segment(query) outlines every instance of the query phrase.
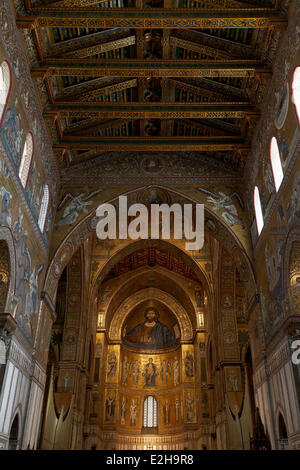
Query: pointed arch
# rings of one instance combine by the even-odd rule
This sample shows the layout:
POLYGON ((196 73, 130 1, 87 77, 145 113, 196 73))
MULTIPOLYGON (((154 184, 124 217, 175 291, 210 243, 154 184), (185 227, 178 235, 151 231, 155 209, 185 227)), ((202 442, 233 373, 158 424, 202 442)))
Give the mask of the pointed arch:
POLYGON ((20 425, 19 413, 16 413, 11 426, 9 435, 8 450, 17 450, 18 448, 19 443, 20 425))
POLYGON ((4 280, 4 286, 0 281, 0 294, 2 294, 2 303, 0 300, 0 304, 2 304, 3 311, 10 312, 14 317, 15 313, 15 307, 13 307, 11 303, 16 287, 16 252, 14 239, 12 235, 11 229, 9 227, 1 226, 0 229, 0 271, 4 271, 4 275, 2 279, 2 283, 4 280), (6 275, 8 278, 8 283, 5 282, 6 275))
MULTIPOLYGON (((88 214, 73 227, 55 249, 55 253, 48 267, 46 276, 44 289, 48 296, 54 312, 54 306, 58 281, 61 273, 81 243, 82 238, 86 237, 94 233, 95 229, 94 221, 95 219, 95 208, 92 208, 88 214), (78 235, 80 231, 80 238, 78 235)), ((231 250, 233 257, 237 264, 238 268, 243 276, 250 280, 252 292, 256 292, 256 282, 252 263, 249 255, 250 253, 243 242, 223 220, 213 211, 206 207, 205 210, 210 222, 208 229, 213 237, 217 240, 221 240, 228 239, 228 250, 231 250), (229 236, 227 237, 223 236, 226 232, 229 236)), ((198 199, 192 198, 181 192, 167 189, 175 197, 179 197, 188 202, 193 203, 200 203, 198 199)), ((151 186, 143 186, 127 192, 122 195, 128 195, 148 189, 151 186)), ((108 272, 107 269, 110 266, 111 258, 106 263, 103 273, 108 272)), ((103 202, 114 203, 117 197, 112 199, 107 199, 103 202)), ((165 189, 164 186, 156 186, 165 189)), ((97 281, 102 279, 97 278, 97 281)))
POLYGON ((6 305, 9 292, 10 284, 10 277, 11 273, 10 262, 10 256, 8 244, 5 240, 0 239, 0 311, 5 312, 6 305))
POLYGON ((277 425, 278 427, 279 450, 288 450, 288 433, 285 419, 283 415, 283 412, 279 409, 277 425))

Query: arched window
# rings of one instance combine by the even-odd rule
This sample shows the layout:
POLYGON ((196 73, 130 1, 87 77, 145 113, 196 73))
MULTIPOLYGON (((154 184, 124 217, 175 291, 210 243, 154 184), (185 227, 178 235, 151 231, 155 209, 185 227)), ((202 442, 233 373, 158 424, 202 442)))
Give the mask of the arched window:
POLYGON ((9 66, 7 62, 3 61, 0 66, 0 124, 2 123, 2 119, 4 115, 11 87, 11 75, 9 66))
POLYGON ((19 427, 19 416, 17 413, 12 424, 10 431, 8 446, 8 450, 16 450, 18 447, 19 427))
POLYGON ((49 189, 47 185, 44 186, 44 191, 41 205, 38 223, 40 229, 43 234, 46 219, 49 201, 49 189))
POLYGON ((274 136, 271 140, 270 151, 270 156, 271 164, 274 180, 276 191, 280 190, 279 189, 284 176, 283 173, 280 155, 277 140, 274 136))
POLYGON ((279 413, 278 423, 279 439, 279 444, 280 450, 288 450, 288 435, 286 426, 285 421, 281 413, 279 413))
POLYGON ((275 117, 275 124, 277 128, 277 129, 281 129, 283 126, 285 122, 287 116, 289 105, 289 87, 288 83, 286 83, 277 111, 275 117))
POLYGON ((22 184, 25 189, 26 187, 29 173, 33 155, 33 138, 31 133, 28 133, 26 139, 24 147, 20 165, 19 170, 19 176, 22 184))
POLYGON ((292 86, 292 95, 293 101, 295 105, 298 119, 298 120, 300 124, 300 66, 295 69, 293 77, 292 86))
POLYGON ((157 403, 156 399, 152 396, 149 396, 145 399, 144 404, 144 427, 152 428, 153 427, 157 427, 157 403))
POLYGON ((264 224, 264 221, 263 216, 261 202, 258 187, 256 186, 254 190, 254 205, 258 234, 259 236, 261 232, 264 224))

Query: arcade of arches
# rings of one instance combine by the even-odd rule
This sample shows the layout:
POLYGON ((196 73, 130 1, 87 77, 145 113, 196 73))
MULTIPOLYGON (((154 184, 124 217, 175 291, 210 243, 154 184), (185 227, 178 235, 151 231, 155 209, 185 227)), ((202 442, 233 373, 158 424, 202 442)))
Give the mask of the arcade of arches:
POLYGON ((295 352, 300 339, 300 6, 297 0, 195 0, 110 0, 106 2, 94 0, 0 0, 0 449, 194 450, 245 449, 300 449, 300 355, 295 352), (187 250, 185 240, 177 239, 171 230, 170 239, 98 239, 96 232, 98 205, 111 202, 118 214, 120 195, 127 196, 128 206, 134 204, 204 204, 204 244, 200 250, 187 250))

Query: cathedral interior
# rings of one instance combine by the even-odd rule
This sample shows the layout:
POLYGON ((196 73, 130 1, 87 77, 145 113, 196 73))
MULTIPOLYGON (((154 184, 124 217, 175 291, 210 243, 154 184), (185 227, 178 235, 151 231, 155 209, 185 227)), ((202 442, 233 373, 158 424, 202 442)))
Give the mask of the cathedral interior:
POLYGON ((300 450, 300 354, 300 273, 300 2, 293 0, 0 0, 0 450, 300 450), (185 239, 144 238, 99 239, 96 232, 98 206, 107 202, 118 210, 121 196, 127 196, 128 205, 204 204, 204 244, 200 250, 187 250, 185 239))

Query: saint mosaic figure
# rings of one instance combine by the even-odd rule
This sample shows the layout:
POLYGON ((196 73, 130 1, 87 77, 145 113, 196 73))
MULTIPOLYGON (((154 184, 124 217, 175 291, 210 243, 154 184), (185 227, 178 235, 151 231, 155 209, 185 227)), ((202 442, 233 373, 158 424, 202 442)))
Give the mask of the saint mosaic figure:
POLYGON ((106 417, 106 421, 112 421, 114 417, 115 405, 115 401, 112 395, 109 395, 105 403, 106 417))
POLYGON ((108 378, 112 378, 115 377, 117 368, 117 359, 115 354, 113 351, 108 357, 107 370, 107 374, 108 378))
POLYGON ((135 360, 134 362, 130 364, 130 368, 129 373, 131 377, 132 374, 132 381, 133 385, 138 385, 140 377, 141 370, 140 367, 138 360, 135 360))
POLYGON ((170 407, 168 399, 167 399, 164 406, 164 423, 167 424, 165 425, 170 424, 170 407))
POLYGON ((174 386, 177 386, 179 383, 179 372, 180 374, 179 366, 180 368, 178 358, 176 358, 173 365, 174 377, 174 386))
POLYGON ((238 379, 237 374, 235 370, 230 370, 228 374, 228 380, 230 385, 230 389, 229 391, 237 392, 239 390, 238 383, 238 379))
POLYGON ((165 360, 163 360, 161 364, 160 374, 161 378, 162 385, 167 385, 168 383, 168 378, 170 374, 171 376, 171 368, 170 363, 165 360))
POLYGON ((190 393, 191 392, 189 392, 186 397, 185 403, 186 407, 186 418, 187 422, 192 422, 194 419, 194 400, 190 393))
POLYGON ((153 350, 167 348, 177 345, 177 341, 169 328, 169 327, 159 322, 159 312, 154 308, 150 307, 145 312, 145 321, 138 325, 125 335, 123 342, 125 345, 141 349, 151 349, 153 350))
POLYGON ((180 412, 180 403, 178 397, 176 397, 175 404, 174 403, 175 413, 175 418, 176 424, 179 420, 180 412))
POLYGON ((127 356, 125 356, 123 364, 123 379, 122 384, 125 385, 127 384, 128 380, 128 370, 129 366, 127 356))
POLYGON ((192 354, 191 353, 187 353, 185 357, 185 362, 184 360, 185 366, 185 372, 186 376, 190 378, 194 376, 194 358, 192 354))
POLYGON ((121 407, 121 424, 123 425, 125 424, 126 412, 126 401, 125 397, 123 397, 121 407))
POLYGON ((130 425, 132 426, 136 426, 137 410, 137 405, 135 400, 134 399, 131 401, 130 408, 130 425))

